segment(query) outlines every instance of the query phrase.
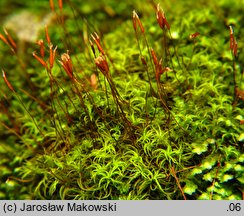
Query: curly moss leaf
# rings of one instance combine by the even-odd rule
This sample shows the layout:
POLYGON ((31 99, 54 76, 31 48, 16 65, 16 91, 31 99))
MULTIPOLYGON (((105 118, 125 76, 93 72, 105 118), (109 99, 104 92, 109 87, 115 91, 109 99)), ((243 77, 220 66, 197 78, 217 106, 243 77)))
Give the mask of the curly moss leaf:
POLYGON ((199 155, 207 151, 208 149, 208 143, 202 143, 200 144, 194 143, 192 144, 193 150, 193 152, 199 155))
POLYGON ((118 186, 118 188, 122 194, 127 194, 128 193, 131 186, 129 185, 131 184, 126 183, 128 184, 122 184, 118 186))
POLYGON ((87 140, 83 140, 82 142, 82 146, 84 149, 88 149, 92 148, 93 145, 91 140, 85 139, 87 140))
POLYGON ((59 195, 62 201, 63 200, 64 200, 66 196, 67 192, 67 191, 71 190, 67 187, 65 186, 67 185, 62 185, 59 190, 59 195))
POLYGON ((46 191, 48 187, 47 182, 47 177, 44 177, 37 185, 34 191, 35 197, 36 195, 39 199, 41 198, 43 199, 44 197, 42 196, 44 195, 45 197, 46 195, 46 191), (41 194, 43 193, 44 194, 43 195, 41 194))
POLYGON ((234 157, 235 158, 240 155, 240 152, 233 146, 227 146, 229 147, 224 147, 223 149, 225 153, 228 157, 234 157))
POLYGON ((49 190, 49 194, 51 197, 56 190, 57 186, 59 182, 59 181, 56 180, 50 185, 49 190))
POLYGON ((47 155, 48 156, 44 156, 45 160, 45 163, 48 167, 53 168, 55 167, 54 157, 47 155))
POLYGON ((197 185, 192 182, 188 181, 187 180, 186 184, 183 189, 184 193, 191 195, 194 193, 195 193, 195 192, 198 187, 197 185))

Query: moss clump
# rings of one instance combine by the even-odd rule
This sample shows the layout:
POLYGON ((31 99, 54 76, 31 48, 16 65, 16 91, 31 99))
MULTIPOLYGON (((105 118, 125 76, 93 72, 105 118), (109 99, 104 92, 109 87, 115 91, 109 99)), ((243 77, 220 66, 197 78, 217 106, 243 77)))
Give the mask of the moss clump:
POLYGON ((30 45, 27 49, 37 50, 34 55, 19 56, 10 43, 14 56, 3 41, 0 45, 3 49, 5 61, 1 91, 0 175, 2 180, 0 187, 0 199, 7 199, 238 199, 242 199, 243 189, 243 121, 244 117, 243 104, 243 66, 241 61, 243 44, 237 36, 242 34, 237 21, 243 18, 238 6, 233 4, 228 14, 228 1, 208 2, 206 7, 199 11, 202 6, 201 1, 186 15, 184 9, 191 1, 180 2, 174 14, 169 8, 169 2, 165 2, 168 25, 159 26, 155 17, 155 11, 163 15, 161 8, 153 4, 140 16, 133 12, 133 19, 125 17, 118 19, 121 24, 113 31, 103 23, 96 23, 110 16, 116 16, 123 9, 114 7, 113 1, 103 5, 98 9, 89 5, 78 7, 72 12, 75 3, 69 2, 60 10, 56 7, 57 24, 43 30, 43 43, 39 41, 39 45, 30 45), (92 10, 99 11, 104 17, 98 16, 95 23, 103 34, 94 33, 95 27, 82 20, 82 13, 89 17, 92 10), (229 46, 229 24, 235 25, 234 37, 238 42, 238 55, 233 54, 229 46), (232 23, 232 12, 235 16, 236 21, 232 23), (191 34, 201 32, 196 38, 191 34), (44 55, 40 52, 44 47, 44 55))

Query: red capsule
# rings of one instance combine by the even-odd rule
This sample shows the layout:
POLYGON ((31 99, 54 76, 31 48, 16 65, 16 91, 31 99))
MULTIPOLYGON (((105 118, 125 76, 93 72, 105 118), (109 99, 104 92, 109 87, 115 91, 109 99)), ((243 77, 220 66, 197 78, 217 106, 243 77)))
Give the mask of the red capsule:
POLYGON ((48 27, 46 24, 45 29, 45 33, 46 39, 49 45, 51 44, 50 36, 49 35, 48 31, 48 27))
POLYGON ((195 33, 190 35, 190 39, 193 39, 200 35, 200 33, 198 32, 195 33))
POLYGON ((100 43, 100 38, 96 32, 93 33, 95 34, 91 34, 92 39, 93 39, 96 44, 99 51, 100 52, 104 55, 105 55, 105 53, 100 43))
POLYGON ((109 68, 108 63, 104 55, 101 54, 95 59, 95 63, 102 73, 106 76, 109 72, 109 68))
POLYGON ((39 62, 40 63, 46 68, 47 68, 47 64, 43 59, 38 56, 37 56, 35 52, 32 53, 33 55, 39 62))
POLYGON ((133 14, 133 18, 132 16, 133 21, 133 25, 135 32, 137 29, 137 24, 136 24, 137 22, 139 26, 142 33, 146 32, 145 31, 145 30, 141 22, 139 17, 135 11, 134 9, 133 14))
POLYGON ((165 25, 167 29, 170 30, 170 26, 165 16, 165 14, 163 10, 161 8, 159 3, 157 6, 156 16, 157 20, 157 21, 159 25, 161 28, 162 29, 164 29, 165 25))
POLYGON ((68 50, 67 53, 62 54, 61 57, 61 61, 59 61, 66 73, 70 78, 71 79, 73 80, 74 79, 73 74, 73 69, 71 59, 68 53, 68 50))
POLYGON ((44 43, 42 39, 41 39, 36 42, 40 47, 40 54, 43 59, 45 54, 44 49, 44 43))
POLYGON ((58 0, 59 7, 60 11, 62 11, 63 5, 63 4, 62 0, 58 0))
POLYGON ((2 68, 2 72, 3 78, 6 84, 11 91, 15 92, 14 88, 13 87, 10 83, 7 78, 4 70, 2 68))
POLYGON ((54 11, 54 4, 53 0, 51 0, 49 1, 51 10, 54 11))

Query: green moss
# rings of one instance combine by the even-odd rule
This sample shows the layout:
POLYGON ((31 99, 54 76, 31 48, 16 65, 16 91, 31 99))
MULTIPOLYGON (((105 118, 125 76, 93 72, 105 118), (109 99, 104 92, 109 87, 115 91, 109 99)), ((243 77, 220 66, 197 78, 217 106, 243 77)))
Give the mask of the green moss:
MULTIPOLYGON (((115 5, 115 1, 102 1, 98 4, 84 4, 77 6, 75 1, 64 5, 63 16, 56 7, 57 21, 48 27, 53 45, 58 47, 54 67, 46 69, 32 56, 27 52, 36 50, 39 57, 39 46, 32 44, 26 44, 25 56, 12 55, 6 44, 0 41, 1 57, 4 61, 3 67, 7 78, 16 91, 12 91, 1 79, 0 154, 0 199, 184 199, 242 199, 243 187, 243 133, 244 125, 239 122, 244 119, 243 100, 234 97, 234 85, 238 86, 239 91, 243 90, 243 72, 242 53, 243 43, 240 37, 242 30, 238 22, 244 18, 237 3, 229 5, 228 1, 220 1, 194 2, 194 8, 191 0, 179 2, 173 11, 169 0, 162 5, 172 30, 160 29, 157 22, 153 5, 145 7, 137 1, 115 5), (101 60, 97 58, 100 54, 92 36, 95 28, 98 33, 110 70, 101 69, 101 60), (229 46, 229 24, 235 25, 235 37, 238 41, 238 57, 233 59, 229 46), (135 35, 131 18, 133 9, 138 9, 146 34, 141 33, 139 26, 135 35), (62 53, 70 50, 69 55, 72 61, 74 79, 62 66, 62 53), (158 59, 162 58, 163 69, 168 66, 171 70, 163 73, 159 80, 155 75, 158 69, 150 49, 152 47, 158 59), (189 35, 197 31, 201 34, 194 40, 189 39, 189 35), (92 85, 91 76, 96 77, 97 83, 92 85), (91 42, 94 43, 95 54, 91 48, 91 42), (233 76, 234 70, 236 74, 234 81, 233 76)), ((49 46, 45 40, 45 61, 49 62, 49 46)), ((44 27, 40 37, 45 38, 44 27)), ((35 2, 32 9, 37 8, 35 2)))

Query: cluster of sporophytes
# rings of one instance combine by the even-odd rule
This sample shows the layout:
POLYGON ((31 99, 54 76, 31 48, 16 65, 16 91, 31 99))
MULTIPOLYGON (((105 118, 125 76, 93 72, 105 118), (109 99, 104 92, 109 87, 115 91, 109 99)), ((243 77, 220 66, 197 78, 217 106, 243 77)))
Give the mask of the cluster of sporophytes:
MULTIPOLYGON (((103 36, 89 23, 79 17, 79 8, 75 10, 70 1, 66 2, 73 11, 75 19, 71 19, 68 12, 69 8, 60 1, 58 5, 49 1, 57 23, 43 28, 44 39, 38 40, 31 56, 19 55, 17 40, 6 28, 0 36, 2 49, 7 53, 6 58, 9 66, 2 69, 3 78, 1 82, 0 151, 0 199, 191 199, 242 199, 244 191, 244 156, 243 152, 244 132, 244 115, 243 104, 244 96, 242 51, 244 42, 237 39, 241 32, 237 21, 233 23, 229 20, 221 21, 222 12, 224 13, 229 1, 221 1, 213 7, 202 9, 201 14, 198 6, 185 16, 175 11, 180 20, 170 21, 159 4, 153 3, 149 15, 142 18, 133 10, 131 20, 125 20, 118 28, 103 36)), ((114 12, 111 7, 106 7, 111 17, 114 12)), ((236 19, 244 20, 240 13, 236 19)))

